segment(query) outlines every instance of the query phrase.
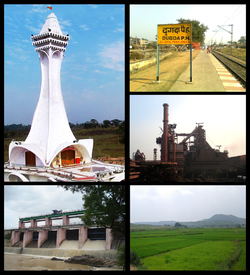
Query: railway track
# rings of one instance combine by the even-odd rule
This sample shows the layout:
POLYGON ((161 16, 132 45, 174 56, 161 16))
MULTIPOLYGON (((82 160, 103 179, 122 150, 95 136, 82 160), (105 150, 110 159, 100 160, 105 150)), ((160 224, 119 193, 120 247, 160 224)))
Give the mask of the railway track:
POLYGON ((213 50, 212 53, 228 70, 232 72, 239 81, 244 88, 246 88, 246 62, 245 62, 242 60, 232 56, 230 56, 226 54, 218 52, 213 50))

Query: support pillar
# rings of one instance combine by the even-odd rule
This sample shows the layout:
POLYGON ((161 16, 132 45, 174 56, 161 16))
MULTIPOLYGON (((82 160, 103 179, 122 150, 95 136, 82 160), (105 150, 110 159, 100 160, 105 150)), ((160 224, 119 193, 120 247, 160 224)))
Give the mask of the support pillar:
POLYGON ((59 247, 63 240, 64 241, 66 238, 66 229, 62 228, 59 228, 57 232, 56 247, 56 248, 60 248, 59 247))
POLYGON ((19 221, 19 229, 25 228, 25 225, 23 221, 19 221))
POLYGON ((41 230, 40 232, 39 230, 38 241, 38 246, 36 247, 40 248, 40 247, 43 243, 44 242, 48 239, 48 230, 41 230))
POLYGON ((69 225, 69 217, 65 215, 63 215, 63 225, 69 225))
POLYGON ((12 245, 12 246, 17 242, 20 240, 20 236, 21 232, 19 231, 12 231, 11 235, 12 245))
POLYGON ((33 231, 26 231, 24 232, 23 241, 23 248, 25 248, 25 247, 29 242, 33 240, 33 231))
POLYGON ((51 218, 47 217, 45 219, 45 226, 52 226, 52 222, 51 218))
POLYGON ((113 235, 111 234, 111 230, 110 228, 106 228, 106 250, 110 250, 111 249, 111 245, 113 240, 113 235))
POLYGON ((86 227, 80 227, 79 230, 79 238, 78 245, 78 249, 81 249, 86 241, 87 241, 88 235, 88 228, 86 227))
POLYGON ((30 225, 31 228, 33 228, 37 227, 37 223, 36 220, 32 219, 30 225))

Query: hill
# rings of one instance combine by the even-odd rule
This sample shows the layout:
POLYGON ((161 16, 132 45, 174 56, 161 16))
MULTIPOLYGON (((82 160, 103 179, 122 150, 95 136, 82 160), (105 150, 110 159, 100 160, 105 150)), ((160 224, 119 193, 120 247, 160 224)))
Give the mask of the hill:
POLYGON ((216 214, 214 215, 209 219, 205 219, 202 221, 219 221, 217 220, 224 221, 229 221, 235 223, 244 224, 246 221, 247 220, 243 218, 239 218, 233 215, 216 214))
POLYGON ((159 226, 166 225, 173 225, 177 222, 175 221, 161 221, 157 222, 137 222, 133 224, 137 224, 140 225, 138 224, 151 225, 159 226))
MULTIPOLYGON (((246 225, 246 219, 244 218, 240 218, 233 215, 216 214, 211 217, 211 218, 198 221, 194 222, 184 222, 178 221, 180 224, 190 227, 224 227, 240 225, 246 225)), ((137 222, 133 224, 137 224, 152 225, 156 226, 169 225, 174 226, 174 225, 177 221, 161 221, 157 222, 137 222)))

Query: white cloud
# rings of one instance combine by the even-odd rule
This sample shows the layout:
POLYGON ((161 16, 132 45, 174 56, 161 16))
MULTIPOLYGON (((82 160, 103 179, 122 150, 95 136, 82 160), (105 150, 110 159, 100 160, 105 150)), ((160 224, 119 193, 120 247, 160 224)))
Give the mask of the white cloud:
POLYGON ((68 20, 65 20, 61 21, 60 19, 59 23, 60 27, 61 25, 70 26, 73 24, 68 20))
POLYGON ((65 191, 62 187, 58 187, 55 185, 31 185, 27 186, 23 185, 14 185, 10 186, 4 186, 4 228, 18 228, 18 223, 19 217, 22 217, 36 215, 51 213, 51 209, 61 209, 65 211, 70 210, 82 209, 83 205, 82 194, 78 193, 72 194, 72 191, 65 191))
POLYGON ((36 28, 37 27, 34 27, 30 25, 25 25, 25 27, 29 29, 29 30, 33 32, 33 34, 37 34, 40 33, 42 27, 42 23, 41 26, 36 28))
POLYGON ((33 8, 28 12, 31 13, 36 13, 34 12, 40 13, 44 13, 48 11, 47 9, 47 5, 45 8, 45 5, 33 5, 33 8))
POLYGON ((190 190, 180 190, 178 191, 182 194, 181 195, 187 196, 189 195, 193 195, 193 194, 190 190))
POLYGON ((101 56, 102 62, 100 63, 103 67, 118 71, 124 71, 124 42, 122 41, 118 41, 104 47, 104 49, 100 52, 97 54, 101 56))
POLYGON ((90 29, 91 28, 87 27, 87 25, 83 24, 85 25, 80 25, 79 27, 86 31, 90 29))
POLYGON ((231 214, 240 217, 245 217, 246 207, 245 186, 186 186, 176 186, 164 185, 160 186, 154 185, 148 186, 139 186, 131 186, 130 191, 130 204, 131 222, 164 221, 172 220, 179 221, 194 221, 209 218, 215 214, 231 214))
POLYGON ((99 7, 98 6, 98 5, 91 4, 87 5, 94 9, 99 7))
POLYGON ((119 28, 117 27, 113 32, 117 33, 120 32, 124 32, 124 28, 119 28))

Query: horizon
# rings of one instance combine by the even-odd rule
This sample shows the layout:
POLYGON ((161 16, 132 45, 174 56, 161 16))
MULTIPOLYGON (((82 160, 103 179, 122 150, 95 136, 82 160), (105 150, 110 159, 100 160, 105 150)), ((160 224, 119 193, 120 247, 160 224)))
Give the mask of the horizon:
MULTIPOLYGON (((13 124, 8 124, 3 126, 18 125, 27 126, 31 126, 31 124, 27 124, 17 123, 19 124, 15 123, 11 123, 13 124)), ((78 124, 83 124, 90 121, 91 120, 83 122, 79 122, 76 124, 77 123, 73 123, 69 121, 67 121, 71 124, 77 125, 78 124)), ((97 119, 97 122, 100 124, 102 124, 104 120, 105 120, 107 119, 103 119, 100 123, 97 119)), ((108 120, 110 121, 117 119, 116 118, 112 119, 108 120)), ((126 121, 124 120, 126 119, 122 120, 120 121, 126 121)))
POLYGON ((237 217, 246 217, 246 185, 162 185, 130 185, 130 223, 138 222, 153 221, 151 222, 166 221, 199 221, 204 219, 208 219, 217 213, 223 213, 226 215, 233 215, 237 217))
MULTIPOLYGON (((205 218, 200 220, 192 221, 194 220, 190 221, 186 221, 174 220, 168 220, 152 221, 145 221, 143 222, 150 223, 150 222, 154 223, 159 222, 157 223, 162 222, 171 222, 169 221, 178 222, 196 222, 201 221, 212 218, 213 216, 218 215, 233 216, 239 218, 247 219, 245 218, 247 217, 240 217, 230 214, 215 214, 213 215, 209 218, 205 218)), ((135 223, 144 223, 142 222, 132 222, 135 223)))

